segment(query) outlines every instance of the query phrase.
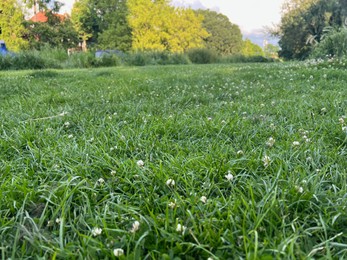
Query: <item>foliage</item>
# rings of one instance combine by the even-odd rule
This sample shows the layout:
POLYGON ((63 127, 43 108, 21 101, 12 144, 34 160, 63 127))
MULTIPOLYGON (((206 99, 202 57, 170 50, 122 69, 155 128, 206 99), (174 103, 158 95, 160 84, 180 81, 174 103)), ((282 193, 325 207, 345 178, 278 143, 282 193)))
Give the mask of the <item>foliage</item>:
POLYGON ((264 47, 263 53, 264 51, 264 56, 268 58, 272 58, 276 59, 278 58, 278 54, 280 50, 279 46, 267 43, 264 47))
POLYGON ((193 11, 189 9, 174 8, 169 5, 169 1, 165 0, 156 1, 146 0, 128 0, 129 15, 128 18, 129 24, 132 30, 132 49, 136 51, 159 51, 184 52, 188 50, 188 49, 201 47, 203 39, 209 35, 201 26, 201 24, 203 17, 195 15, 193 11))
POLYGON ((24 20, 24 16, 21 9, 16 0, 8 0, 4 1, 2 0, 0 3, 0 39, 4 40, 7 46, 10 50, 17 51, 21 49, 25 49, 29 44, 22 38, 26 31, 22 24, 24 20))
POLYGON ((248 39, 247 39, 243 42, 242 51, 242 55, 247 56, 264 56, 264 53, 262 49, 259 45, 255 44, 248 39))
POLYGON ((313 64, 293 63, 262 64, 162 66, 107 68, 88 70, 49 70, 0 72, 0 109, 2 118, 0 136, 0 252, 3 259, 115 259, 114 249, 122 249, 124 254, 121 259, 347 259, 346 211, 347 193, 346 72, 332 68, 317 69, 313 64))
POLYGON ((242 47, 242 35, 240 29, 237 25, 231 23, 227 16, 217 12, 209 10, 198 10, 196 12, 204 17, 203 22, 203 26, 210 35, 204 39, 205 47, 214 51, 221 55, 228 55, 237 54, 241 53, 242 47))
POLYGON ((346 28, 342 28, 340 29, 333 29, 326 34, 320 42, 316 45, 315 45, 311 55, 311 57, 316 58, 337 57, 347 56, 347 30, 346 28))
POLYGON ((97 43, 100 48, 107 49, 115 49, 123 51, 128 51, 131 49, 132 37, 132 32, 127 20, 128 12, 127 1, 119 0, 90 0, 93 6, 93 12, 92 16, 98 16, 96 17, 98 24, 98 36, 97 43))
POLYGON ((76 33, 70 20, 68 19, 61 21, 49 11, 47 12, 48 22, 45 23, 28 21, 25 24, 27 29, 27 33, 25 37, 27 38, 30 44, 30 48, 38 50, 46 46, 68 48, 77 46, 78 42, 79 42, 77 33, 76 33))
POLYGON ((96 16, 97 15, 93 14, 93 9, 91 5, 90 0, 79 0, 75 2, 71 11, 71 20, 72 24, 85 48, 86 48, 88 40, 93 37, 93 34, 95 34, 94 29, 96 25, 96 16))
POLYGON ((201 48, 199 49, 193 49, 188 51, 188 53, 187 53, 189 58, 192 63, 201 64, 207 64, 214 63, 217 61, 218 57, 217 53, 210 49, 201 48))
POLYGON ((321 41, 324 29, 328 26, 341 27, 345 19, 347 12, 346 0, 303 0, 288 0, 284 6, 283 10, 283 14, 277 35, 281 37, 279 44, 281 48, 280 55, 281 56, 287 59, 303 59, 308 57, 314 45, 321 41))

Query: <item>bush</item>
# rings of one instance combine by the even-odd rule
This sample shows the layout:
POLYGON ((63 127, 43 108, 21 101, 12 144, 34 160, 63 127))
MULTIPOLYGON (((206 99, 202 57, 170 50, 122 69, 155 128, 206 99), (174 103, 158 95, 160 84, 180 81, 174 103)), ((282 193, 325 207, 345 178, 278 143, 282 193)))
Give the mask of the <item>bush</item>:
POLYGON ((233 56, 228 56, 220 58, 219 61, 221 63, 251 63, 268 62, 272 62, 279 61, 273 58, 269 58, 262 56, 259 55, 255 56, 236 55, 231 55, 233 56))
POLYGON ((217 62, 218 56, 214 51, 208 49, 202 48, 198 48, 200 49, 195 49, 189 50, 187 54, 191 62, 197 64, 208 64, 217 62))
POLYGON ((346 28, 342 28, 340 29, 334 29, 330 31, 330 32, 323 36, 323 38, 320 43, 317 44, 314 48, 311 54, 311 58, 319 58, 334 57, 338 57, 347 56, 347 30, 346 28))

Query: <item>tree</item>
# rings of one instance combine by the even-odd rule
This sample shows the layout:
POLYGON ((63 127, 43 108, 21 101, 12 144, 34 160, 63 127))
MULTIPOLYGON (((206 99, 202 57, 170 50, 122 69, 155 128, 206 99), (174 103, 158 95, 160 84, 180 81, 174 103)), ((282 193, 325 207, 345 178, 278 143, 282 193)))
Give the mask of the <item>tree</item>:
POLYGON ((26 31, 23 25, 24 20, 24 16, 21 9, 16 0, 1 0, 0 5, 0 38, 5 41, 9 49, 16 51, 26 48, 28 44, 22 37, 26 31))
POLYGON ((264 53, 261 47, 256 44, 252 43, 249 39, 247 39, 243 42, 242 53, 245 56, 264 56, 264 53))
POLYGON ((47 22, 36 22, 28 21, 25 23, 27 30, 26 38, 27 38, 30 44, 30 48, 36 49, 40 49, 47 45, 51 47, 56 47, 67 48, 76 46, 79 42, 77 33, 73 27, 73 25, 68 17, 63 18, 62 16, 59 16, 51 11, 47 10, 45 13, 47 17, 47 22))
POLYGON ((195 14, 192 10, 188 9, 176 8, 170 6, 168 0, 128 0, 129 15, 128 18, 129 24, 132 30, 132 46, 133 50, 138 51, 154 50, 159 51, 184 52, 189 49, 203 47, 203 39, 209 36, 206 30, 202 26, 202 21, 203 17, 195 14))
POLYGON ((96 15, 93 15, 93 11, 92 6, 90 2, 90 0, 79 0, 74 3, 71 13, 71 20, 72 24, 78 35, 80 40, 82 41, 82 45, 85 50, 87 49, 87 41, 94 36, 92 35, 95 34, 94 30, 94 26, 96 23, 96 15))
POLYGON ((223 15, 223 14, 208 10, 198 10, 197 13, 204 16, 203 22, 203 26, 210 35, 210 36, 204 39, 206 48, 211 49, 222 55, 228 55, 237 54, 241 52, 242 48, 242 35, 240 29, 237 25, 231 23, 227 16, 223 15))
POLYGON ((281 56, 288 59, 303 59, 308 57, 314 45, 320 42, 324 34, 324 30, 329 26, 342 26, 344 18, 347 13, 347 0, 287 0, 283 7, 283 13, 279 27, 276 33, 280 38, 279 44, 281 48, 280 55, 281 56))
POLYGON ((127 1, 121 0, 93 0, 95 11, 98 17, 99 27, 98 41, 98 45, 103 48, 107 48, 116 49, 124 51, 129 51, 131 48, 132 40, 131 29, 128 22, 127 18, 129 13, 128 10, 127 1))

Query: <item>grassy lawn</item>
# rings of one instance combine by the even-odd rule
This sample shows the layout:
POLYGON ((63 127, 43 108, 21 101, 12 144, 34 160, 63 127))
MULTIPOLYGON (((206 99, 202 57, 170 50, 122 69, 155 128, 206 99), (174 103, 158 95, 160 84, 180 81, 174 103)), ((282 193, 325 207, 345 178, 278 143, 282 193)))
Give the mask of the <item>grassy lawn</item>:
POLYGON ((39 256, 52 259, 243 259, 280 259, 347 258, 347 153, 346 136, 347 110, 346 71, 332 68, 318 69, 314 65, 306 66, 298 64, 156 66, 135 68, 109 68, 82 70, 0 72, 0 259, 35 259, 39 256))

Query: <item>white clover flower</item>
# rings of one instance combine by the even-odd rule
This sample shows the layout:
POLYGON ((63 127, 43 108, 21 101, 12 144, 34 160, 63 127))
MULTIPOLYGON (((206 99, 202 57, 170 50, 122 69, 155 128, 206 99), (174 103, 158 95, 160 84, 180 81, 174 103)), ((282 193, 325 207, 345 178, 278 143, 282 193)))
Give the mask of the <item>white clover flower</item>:
POLYGON ((138 160, 137 162, 137 166, 142 167, 144 166, 144 162, 142 160, 138 160))
POLYGON ((129 231, 132 233, 134 233, 138 231, 140 227, 140 222, 139 221, 135 221, 132 226, 132 229, 129 231))
POLYGON ((170 202, 168 205, 169 208, 173 209, 177 206, 176 203, 176 199, 175 202, 170 202))
POLYGON ((241 156, 245 154, 244 153, 242 150, 238 150, 240 151, 237 151, 237 155, 241 156))
POLYGON ((344 124, 344 122, 345 122, 343 117, 341 117, 340 119, 339 117, 339 122, 340 124, 344 124))
POLYGON ((115 170, 111 170, 110 174, 113 176, 117 175, 116 174, 116 171, 115 170))
POLYGON ((346 133, 347 135, 347 126, 343 126, 345 127, 342 127, 342 131, 346 133))
POLYGON ((175 185, 175 180, 171 179, 169 179, 166 181, 166 185, 170 187, 174 187, 175 185))
POLYGON ((71 134, 69 135, 68 136, 69 139, 73 138, 73 135, 71 134))
POLYGON ((120 248, 115 249, 113 250, 113 254, 117 257, 124 255, 124 250, 120 248))
POLYGON ((326 113, 327 111, 328 110, 324 107, 321 109, 321 113, 326 113))
POLYGON ((58 224, 62 223, 61 222, 61 219, 60 218, 56 218, 55 222, 58 224))
POLYGON ((291 144, 294 146, 299 146, 300 144, 300 142, 296 141, 295 141, 291 144))
POLYGON ((212 120, 212 117, 208 117, 207 120, 210 121, 212 120))
POLYGON ((271 158, 269 156, 265 155, 262 159, 264 166, 265 167, 267 167, 271 162, 271 158))
POLYGON ((205 196, 201 196, 200 199, 201 202, 205 204, 207 201, 207 197, 205 196))
POLYGON ((101 235, 102 231, 102 229, 97 227, 94 227, 92 230, 92 234, 95 238, 95 236, 101 235))
POLYGON ((179 224, 177 224, 176 230, 177 232, 181 232, 183 235, 184 233, 186 229, 187 228, 183 225, 179 224))
POLYGON ((234 177, 229 170, 227 175, 225 175, 225 177, 228 181, 232 181, 234 177))
POLYGON ((103 183, 104 185, 105 181, 103 178, 99 178, 98 180, 98 184, 102 185, 103 183))
POLYGON ((70 122, 65 122, 64 125, 64 127, 68 128, 70 126, 70 122))
POLYGON ((275 139, 272 137, 270 137, 266 143, 267 146, 272 147, 273 147, 273 146, 275 143, 275 139))
POLYGON ((297 186, 296 188, 297 192, 301 194, 301 192, 302 194, 304 190, 303 187, 299 186, 301 187, 297 186))

